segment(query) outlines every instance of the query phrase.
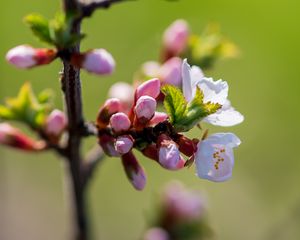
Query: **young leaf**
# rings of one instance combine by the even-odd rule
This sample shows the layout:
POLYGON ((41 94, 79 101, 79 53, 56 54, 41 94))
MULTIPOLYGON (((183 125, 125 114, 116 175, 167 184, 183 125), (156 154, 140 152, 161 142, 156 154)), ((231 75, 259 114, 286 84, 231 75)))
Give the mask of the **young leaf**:
POLYGON ((48 20, 43 17, 43 16, 36 14, 30 14, 24 18, 25 23, 27 23, 35 36, 41 41, 49 44, 53 44, 53 40, 51 37, 50 33, 49 24, 48 20))
POLYGON ((181 121, 184 117, 186 113, 187 107, 187 103, 182 93, 179 89, 174 86, 170 85, 166 85, 162 88, 162 92, 165 94, 164 105, 170 117, 170 119, 171 123, 175 124, 181 121))
POLYGON ((188 104, 186 113, 184 117, 177 123, 177 130, 182 131, 187 131, 194 127, 196 125, 205 117, 216 112, 216 111, 222 107, 221 105, 217 103, 213 103, 209 102, 205 103, 203 101, 204 97, 203 93, 200 88, 197 87, 196 92, 196 94, 193 100, 188 104))

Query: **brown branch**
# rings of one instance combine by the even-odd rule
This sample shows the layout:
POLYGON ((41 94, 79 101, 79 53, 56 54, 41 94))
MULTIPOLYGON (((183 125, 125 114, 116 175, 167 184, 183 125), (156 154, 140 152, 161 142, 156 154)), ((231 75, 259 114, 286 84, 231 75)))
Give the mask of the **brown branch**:
POLYGON ((114 4, 123 2, 128 1, 137 1, 135 0, 103 0, 93 1, 79 0, 79 3, 81 11, 82 18, 86 17, 90 17, 96 9, 106 9, 110 7, 110 6, 114 4))

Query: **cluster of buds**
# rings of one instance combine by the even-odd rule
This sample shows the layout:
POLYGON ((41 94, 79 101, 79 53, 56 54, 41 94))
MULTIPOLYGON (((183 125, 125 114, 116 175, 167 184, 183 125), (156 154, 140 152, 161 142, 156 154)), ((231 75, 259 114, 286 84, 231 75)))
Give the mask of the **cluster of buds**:
MULTIPOLYGON (((183 93, 178 89, 169 85, 164 86, 158 78, 148 80, 137 87, 130 102, 128 96, 121 99, 113 98, 108 99, 100 109, 97 118, 97 123, 99 143, 107 155, 121 158, 128 178, 136 189, 141 190, 145 185, 145 173, 133 153, 133 148, 141 152, 144 156, 157 162, 164 168, 170 170, 177 170, 189 166, 195 162, 198 177, 217 182, 225 181, 231 177, 234 159, 232 149, 240 144, 239 138, 232 133, 219 133, 209 136, 205 134, 199 138, 190 139, 182 133, 191 129, 202 121, 219 126, 232 126, 243 122, 243 116, 231 106, 230 102, 227 98, 228 94, 228 83, 221 80, 215 81, 210 78, 206 78, 200 68, 195 66, 190 67, 185 59, 181 66, 180 76, 183 80, 183 93), (164 103, 169 114, 156 111, 158 101, 162 95, 165 99, 164 103), (170 92, 160 91, 166 87, 170 92)), ((133 90, 127 85, 121 84, 114 86, 114 93, 117 98, 117 92, 125 92, 129 95, 133 90), (124 85, 126 89, 122 91, 124 85)))
POLYGON ((67 57, 70 61, 75 67, 82 68, 89 72, 96 74, 103 75, 111 74, 115 68, 115 63, 114 59, 110 53, 104 49, 95 49, 88 51, 84 53, 75 53, 70 56, 65 56, 66 54, 55 49, 41 48, 34 48, 28 45, 20 45, 8 51, 6 58, 7 61, 18 68, 31 68, 42 65, 49 64, 59 56, 63 57, 67 57))
POLYGON ((180 182, 172 182, 167 185, 161 195, 159 202, 159 210, 149 229, 144 233, 143 240, 170 240, 175 239, 179 240, 192 239, 206 239, 211 235, 211 231, 208 227, 206 221, 206 203, 201 194, 198 191, 186 189, 180 182))
POLYGON ((143 168, 140 165, 131 150, 135 148, 140 151, 146 156, 156 161, 164 168, 172 170, 183 168, 185 161, 181 155, 179 150, 191 156, 183 146, 188 144, 191 148, 195 147, 195 143, 191 140, 180 135, 174 132, 168 121, 168 114, 156 111, 157 104, 156 100, 160 93, 160 89, 161 85, 159 79, 152 79, 140 85, 135 91, 134 98, 134 103, 130 109, 126 108, 120 99, 114 98, 108 99, 100 109, 97 119, 97 125, 99 133, 99 143, 107 155, 117 157, 121 157, 127 175, 135 188, 140 190, 144 187, 146 178, 143 168))

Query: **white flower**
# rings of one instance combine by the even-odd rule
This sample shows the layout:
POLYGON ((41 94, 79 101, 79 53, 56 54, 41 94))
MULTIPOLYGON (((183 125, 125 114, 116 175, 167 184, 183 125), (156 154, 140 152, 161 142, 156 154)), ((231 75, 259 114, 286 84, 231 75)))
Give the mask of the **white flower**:
POLYGON ((195 155, 196 168, 198 177, 210 180, 216 182, 220 182, 228 180, 231 176, 234 162, 233 148, 238 146, 241 142, 237 136, 232 133, 218 133, 210 136, 206 139, 198 143, 197 147, 197 151, 195 155))
POLYGON ((222 108, 215 113, 210 115, 202 120, 214 125, 221 126, 232 126, 241 123, 244 119, 243 115, 241 114, 232 107, 230 102, 227 98, 228 94, 228 85, 226 81, 219 80, 215 81, 211 78, 206 78, 203 73, 199 67, 195 66, 190 67, 185 58, 182 65, 183 91, 185 98, 188 102, 194 98, 196 91, 197 86, 203 91, 204 97, 204 103, 209 102, 222 104, 222 108))

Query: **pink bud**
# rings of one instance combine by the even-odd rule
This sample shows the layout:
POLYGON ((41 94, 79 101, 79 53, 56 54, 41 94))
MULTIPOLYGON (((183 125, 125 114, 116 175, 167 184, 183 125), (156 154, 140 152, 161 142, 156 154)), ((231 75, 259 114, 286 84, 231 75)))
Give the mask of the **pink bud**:
POLYGON ((153 77, 157 77, 159 74, 160 64, 158 62, 154 61, 147 61, 149 62, 146 62, 142 65, 142 69, 141 70, 143 75, 148 78, 153 77))
POLYGON ((105 153, 109 156, 115 157, 119 157, 120 155, 115 149, 115 145, 114 147, 115 142, 115 138, 114 138, 111 136, 106 134, 102 134, 99 138, 99 143, 105 153))
POLYGON ((138 100, 135 107, 135 113, 138 120, 143 123, 149 121, 154 115, 157 105, 157 103, 155 99, 151 97, 147 96, 143 96, 138 99, 138 100))
POLYGON ((160 80, 156 78, 149 80, 140 85, 136 90, 135 97, 136 100, 143 96, 149 96, 155 99, 156 98, 159 96, 160 92, 160 88, 161 84, 160 85, 160 80))
POLYGON ((129 130, 131 123, 128 117, 125 113, 119 112, 121 113, 116 113, 111 116, 110 120, 110 124, 113 130, 117 133, 129 130))
POLYGON ((120 153, 120 154, 124 154, 129 152, 132 149, 133 145, 133 139, 132 137, 128 135, 123 135, 125 136, 119 136, 116 141, 115 143, 115 147, 116 151, 120 153))
POLYGON ((189 32, 189 28, 188 23, 184 20, 177 20, 171 24, 166 30, 164 33, 163 38, 163 44, 167 51, 171 52, 175 55, 181 54, 182 52, 186 47, 188 42, 189 32))
POLYGON ((111 54, 107 51, 104 49, 95 49, 88 52, 84 55, 84 59, 82 63, 82 68, 92 73, 103 75, 101 74, 110 74, 114 71, 115 67, 115 61, 111 54))
POLYGON ((38 151, 42 150, 46 148, 46 145, 44 141, 37 141, 30 138, 23 133, 19 130, 6 123, 1 123, 0 126, 0 144, 1 144, 28 151, 38 151))
POLYGON ((161 134, 158 139, 157 146, 159 149, 158 155, 159 159, 159 162, 164 168, 172 170, 176 170, 181 166, 182 158, 180 154, 179 150, 176 144, 171 138, 164 134, 161 134))
POLYGON ((46 121, 46 129, 45 129, 48 134, 56 136, 60 136, 62 132, 63 132, 67 125, 67 120, 65 114, 61 111, 56 109, 51 112, 46 121))
POLYGON ((149 125, 157 125, 159 123, 163 122, 168 119, 168 115, 166 113, 162 112, 155 112, 155 113, 152 119, 150 120, 149 125))
POLYGON ((168 233, 163 229, 158 227, 153 227, 146 231, 145 236, 144 234, 143 240, 170 240, 168 233))
POLYGON ((114 84, 113 84, 110 89, 108 95, 109 97, 113 98, 117 98, 128 108, 132 106, 134 99, 134 91, 133 86, 125 82, 118 82, 114 84))
POLYGON ((146 176, 144 171, 140 164, 138 162, 136 158, 131 151, 123 155, 122 156, 122 162, 127 176, 130 181, 135 189, 138 190, 143 190, 145 186, 146 182, 146 176))
POLYGON ((114 114, 122 110, 122 104, 120 100, 116 98, 109 98, 100 109, 98 113, 97 119, 97 123, 98 127, 106 127, 109 123, 110 117, 114 114))
POLYGON ((43 49, 34 48, 28 45, 21 45, 14 48, 10 49, 6 55, 6 60, 10 63, 19 68, 30 68, 39 65, 47 64, 53 61, 56 57, 56 53, 55 51, 51 49, 47 49, 43 48, 43 49))
POLYGON ((160 69, 160 79, 162 80, 163 84, 169 84, 180 87, 182 83, 181 71, 182 65, 182 61, 181 59, 177 57, 173 57, 163 64, 163 65, 160 69))
POLYGON ((196 191, 187 189, 179 182, 173 182, 168 184, 163 194, 163 203, 164 207, 169 214, 172 214, 173 218, 184 221, 191 220, 201 220, 198 218, 202 218, 203 214, 205 210, 205 202, 200 193, 196 191))

